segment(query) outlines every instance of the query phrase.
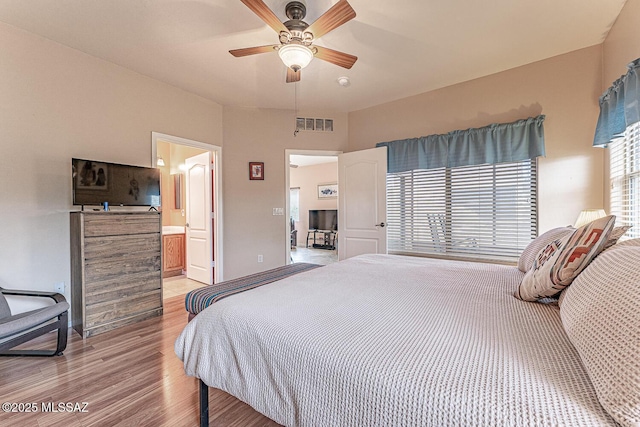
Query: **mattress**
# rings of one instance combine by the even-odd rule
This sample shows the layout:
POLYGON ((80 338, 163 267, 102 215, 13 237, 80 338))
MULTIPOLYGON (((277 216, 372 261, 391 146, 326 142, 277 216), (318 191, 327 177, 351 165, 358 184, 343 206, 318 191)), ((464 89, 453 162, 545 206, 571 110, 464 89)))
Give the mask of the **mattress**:
POLYGON ((563 330, 557 306, 520 301, 512 296, 523 275, 516 267, 387 255, 364 255, 278 281, 219 301, 201 312, 185 328, 175 343, 175 352, 183 362, 186 374, 202 379, 207 385, 226 391, 280 424, 291 426, 603 426, 617 425, 602 408, 578 355, 563 330))

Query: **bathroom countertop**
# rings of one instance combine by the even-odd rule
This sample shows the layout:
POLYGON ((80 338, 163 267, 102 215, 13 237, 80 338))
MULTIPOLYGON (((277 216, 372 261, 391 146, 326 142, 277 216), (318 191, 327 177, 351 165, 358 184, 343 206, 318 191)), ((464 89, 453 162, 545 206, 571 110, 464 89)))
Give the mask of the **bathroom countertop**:
POLYGON ((162 233, 163 235, 176 234, 184 234, 185 232, 185 227, 183 226, 162 226, 162 233))

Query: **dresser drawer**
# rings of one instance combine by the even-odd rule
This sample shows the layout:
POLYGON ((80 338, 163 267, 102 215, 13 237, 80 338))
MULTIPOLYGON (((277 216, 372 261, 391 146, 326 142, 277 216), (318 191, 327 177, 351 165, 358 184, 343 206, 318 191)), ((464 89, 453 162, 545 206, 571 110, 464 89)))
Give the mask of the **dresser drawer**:
POLYGON ((146 294, 137 295, 129 298, 118 301, 112 301, 95 304, 86 307, 86 328, 91 328, 106 323, 142 313, 161 307, 161 291, 157 290, 146 294))
POLYGON ((85 220, 84 231, 85 237, 98 236, 123 235, 128 235, 152 233, 160 233, 160 227, 157 215, 132 214, 122 215, 115 213, 106 213, 103 215, 88 215, 85 220))
POLYGON ((160 253, 160 236, 157 232, 150 234, 122 235, 85 237, 84 246, 84 257, 85 261, 103 260, 117 258, 135 256, 140 253, 160 253))
POLYGON ((153 271, 151 272, 145 272, 129 274, 122 276, 113 277, 106 280, 90 282, 86 283, 85 304, 88 306, 103 302, 124 300, 142 294, 161 289, 160 271, 153 271))
POLYGON ((125 277, 126 275, 145 272, 161 271, 161 256, 159 253, 147 252, 139 252, 126 257, 116 258, 109 258, 102 260, 95 260, 85 261, 85 279, 87 283, 99 282, 116 277, 125 277))

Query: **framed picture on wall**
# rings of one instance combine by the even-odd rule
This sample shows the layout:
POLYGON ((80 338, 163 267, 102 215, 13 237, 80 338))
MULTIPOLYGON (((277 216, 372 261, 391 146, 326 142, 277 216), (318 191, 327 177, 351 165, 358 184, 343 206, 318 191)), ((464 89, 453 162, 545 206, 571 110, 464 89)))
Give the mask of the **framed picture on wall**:
POLYGON ((249 179, 252 180, 264 180, 264 162, 250 162, 249 165, 249 179))
POLYGON ((318 187, 318 199, 333 199, 337 198, 338 194, 338 183, 330 183, 328 184, 320 184, 316 187, 318 187))

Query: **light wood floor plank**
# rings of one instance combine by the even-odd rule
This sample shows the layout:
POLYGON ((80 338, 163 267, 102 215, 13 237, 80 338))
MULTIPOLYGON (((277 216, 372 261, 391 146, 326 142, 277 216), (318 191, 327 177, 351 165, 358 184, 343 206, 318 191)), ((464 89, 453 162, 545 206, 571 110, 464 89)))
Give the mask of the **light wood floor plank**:
MULTIPOLYGON (((16 358, 0 357, 0 402, 37 403, 40 410, 42 402, 88 402, 87 413, 60 412, 56 413, 0 413, 0 426, 74 427, 113 426, 198 426, 198 384, 196 379, 185 375, 182 364, 173 351, 174 341, 187 323, 187 314, 184 308, 184 295, 164 300, 164 315, 82 340, 76 332, 70 331, 68 346, 63 356, 50 358, 16 358)), ((221 390, 210 389, 210 426, 215 427, 274 427, 279 425, 221 390)), ((21 346, 21 348, 54 347, 55 333, 21 346)))

